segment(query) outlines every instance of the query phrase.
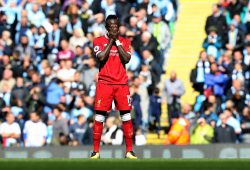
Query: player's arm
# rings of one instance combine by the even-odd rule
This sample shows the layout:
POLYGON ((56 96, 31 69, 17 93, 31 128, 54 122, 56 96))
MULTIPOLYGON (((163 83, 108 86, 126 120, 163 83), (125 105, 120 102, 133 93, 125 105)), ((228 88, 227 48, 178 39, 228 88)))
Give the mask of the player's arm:
POLYGON ((119 54, 121 55, 119 55, 120 57, 120 61, 121 59, 122 63, 126 64, 130 61, 131 55, 131 54, 126 51, 123 47, 121 42, 118 40, 115 41, 119 54))
POLYGON ((114 39, 110 39, 108 44, 107 45, 103 50, 96 53, 96 55, 98 59, 98 60, 102 62, 107 60, 109 56, 110 51, 114 42, 114 39))

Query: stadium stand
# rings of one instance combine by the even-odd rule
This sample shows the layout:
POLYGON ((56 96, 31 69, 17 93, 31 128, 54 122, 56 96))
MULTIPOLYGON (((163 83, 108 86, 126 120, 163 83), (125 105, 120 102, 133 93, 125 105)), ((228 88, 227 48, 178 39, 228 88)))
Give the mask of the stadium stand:
MULTIPOLYGON (((95 86, 97 79, 98 65, 93 52, 93 38, 105 34, 104 20, 108 15, 116 13, 121 22, 120 35, 132 39, 132 59, 127 67, 134 107, 132 111, 137 144, 145 144, 145 135, 149 131, 160 133, 159 117, 161 113, 161 108, 156 116, 152 111, 162 105, 157 101, 152 109, 150 103, 156 101, 151 97, 161 80, 161 76, 163 72, 163 64, 171 42, 177 15, 178 4, 176 0, 151 0, 133 0, 129 1, 121 0, 34 0, 1 0, 0 17, 0 40, 1 44, 0 53, 0 106, 1 110, 0 117, 1 123, 0 130, 1 142, 4 147, 15 146, 26 147, 50 145, 56 146, 61 145, 87 145, 92 143, 93 109, 93 104, 95 93, 95 86), (157 116, 159 121, 153 121, 157 116)), ((116 123, 120 124, 115 109, 109 114, 116 116, 116 123)))
MULTIPOLYGON (((134 0, 37 0, 0 0, 0 139, 3 147, 32 147, 69 145, 75 146, 92 144, 93 110, 96 83, 98 79, 98 65, 93 50, 93 39, 105 33, 104 19, 110 14, 116 14, 121 22, 120 35, 129 38, 132 43, 132 60, 126 65, 133 107, 131 112, 135 131, 135 145, 156 144, 174 144, 178 145, 218 143, 250 143, 250 101, 249 86, 250 36, 249 1, 245 0, 134 0)), ((113 126, 118 128, 112 133, 119 133, 120 137, 116 139, 120 146, 122 133, 119 128, 121 124, 118 112, 114 109, 109 114, 109 126, 105 126, 102 143, 108 145, 105 132, 113 126)))

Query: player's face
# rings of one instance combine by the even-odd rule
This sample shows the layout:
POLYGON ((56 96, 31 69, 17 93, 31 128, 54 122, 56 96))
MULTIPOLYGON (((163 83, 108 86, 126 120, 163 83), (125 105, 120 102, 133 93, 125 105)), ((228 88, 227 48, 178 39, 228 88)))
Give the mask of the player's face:
POLYGON ((118 32, 119 28, 119 24, 118 20, 114 19, 111 19, 107 21, 107 31, 110 32, 118 32))

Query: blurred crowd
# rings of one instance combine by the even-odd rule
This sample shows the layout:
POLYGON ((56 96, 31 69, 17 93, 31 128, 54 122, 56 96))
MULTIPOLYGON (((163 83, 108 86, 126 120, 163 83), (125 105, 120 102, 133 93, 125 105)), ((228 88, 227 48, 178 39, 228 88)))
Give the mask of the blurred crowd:
MULTIPOLYGON (((202 45, 203 49, 200 53, 195 68, 191 71, 190 80, 195 91, 199 93, 196 99, 193 109, 189 105, 184 105, 181 119, 185 120, 184 129, 187 132, 181 140, 187 142, 190 136, 190 144, 197 144, 220 143, 250 143, 250 17, 250 2, 247 0, 221 0, 212 6, 212 14, 207 17, 205 25, 206 36, 202 45)), ((171 140, 176 142, 174 135, 171 140)))
MULTIPOLYGON (((0 123, 0 139, 3 147, 15 146, 36 147, 47 145, 68 145, 72 146, 92 144, 93 108, 96 84, 98 80, 98 63, 92 49, 94 38, 105 34, 105 18, 110 14, 117 14, 121 23, 119 30, 120 35, 129 38, 132 42, 131 52, 132 58, 127 67, 133 107, 132 113, 135 132, 135 143, 143 146, 146 142, 144 133, 148 131, 150 125, 154 125, 154 129, 158 134, 160 129, 161 99, 158 85, 161 80, 161 75, 164 71, 163 66, 171 41, 174 31, 174 24, 177 19, 178 4, 176 0, 65 0, 0 0, 0 123)), ((102 140, 103 144, 119 145, 123 143, 123 133, 120 127, 121 123, 114 109, 106 121, 106 125, 102 140)), ((175 84, 174 88, 181 85, 175 82, 176 76, 173 71, 173 77, 170 81, 166 81, 166 88, 172 88, 171 84, 175 84)), ((180 96, 184 91, 178 92, 173 89, 174 96, 172 101, 179 101, 180 96)), ((172 96, 167 89, 164 96, 172 96)))

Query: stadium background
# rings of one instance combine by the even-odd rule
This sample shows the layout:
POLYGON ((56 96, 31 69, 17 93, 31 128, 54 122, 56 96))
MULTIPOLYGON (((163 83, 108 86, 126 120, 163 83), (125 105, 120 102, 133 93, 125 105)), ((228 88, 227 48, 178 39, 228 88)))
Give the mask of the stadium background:
MULTIPOLYGON (((151 0, 148 5, 146 0, 131 1, 93 0, 82 1, 78 0, 67 0, 63 1, 55 0, 39 1, 1 0, 0 24, 1 42, 0 55, 0 117, 1 121, 0 130, 2 146, 10 151, 23 150, 27 147, 43 147, 50 150, 54 148, 59 149, 63 146, 86 146, 91 145, 91 134, 96 75, 98 66, 93 55, 92 42, 94 37, 105 34, 105 30, 103 21, 108 14, 116 13, 122 22, 120 33, 132 40, 133 59, 128 65, 129 84, 133 93, 132 99, 134 108, 132 112, 135 129, 135 145, 156 145, 167 146, 171 144, 178 145, 225 143, 234 143, 240 147, 242 143, 248 144, 250 137, 249 86, 249 56, 247 51, 249 38, 249 13, 247 0, 202 0, 151 0), (224 115, 229 122, 229 128, 233 133, 227 134, 228 140, 224 141, 225 136, 219 136, 220 129, 220 115, 224 115), (231 33, 238 38, 236 43, 228 31, 231 26, 237 28, 237 32, 231 33), (217 64, 221 73, 212 74, 210 66, 217 64), (206 19, 216 10, 214 4, 218 4, 218 12, 214 12, 215 17, 209 23, 206 19), (12 128, 7 128, 5 115, 9 116, 12 128), (209 40, 211 32, 217 32, 216 40, 209 40), (218 74, 222 83, 212 82, 218 74), (169 81, 170 76, 177 75, 177 81, 169 81), (172 91, 181 94, 174 97, 168 92, 172 91), (156 87, 160 89, 159 97, 155 96, 156 87), (223 92, 219 95, 215 90, 218 86, 223 92), (34 120, 30 121, 29 115, 34 112, 38 113, 32 115, 34 120), (220 15, 220 24, 216 23, 216 19, 220 15), (25 142, 30 134, 32 141, 25 142), (13 119, 13 114, 17 123, 12 123, 13 119), (206 82, 209 75, 211 82, 206 82), (36 128, 36 135, 31 131, 36 128), (226 68, 229 64, 233 69, 226 68), (226 44, 232 44, 232 48, 226 44)), ((109 123, 107 130, 120 125, 120 121, 116 111, 112 111, 108 119, 109 123)), ((231 156, 231 150, 227 157, 241 157, 241 151, 236 150, 236 156, 231 156)), ((110 145, 104 131, 103 145, 110 145)), ((15 154, 11 157, 21 157, 15 154)), ((250 156, 243 154, 245 158, 250 156)), ((6 153, 3 157, 8 157, 6 153)))

